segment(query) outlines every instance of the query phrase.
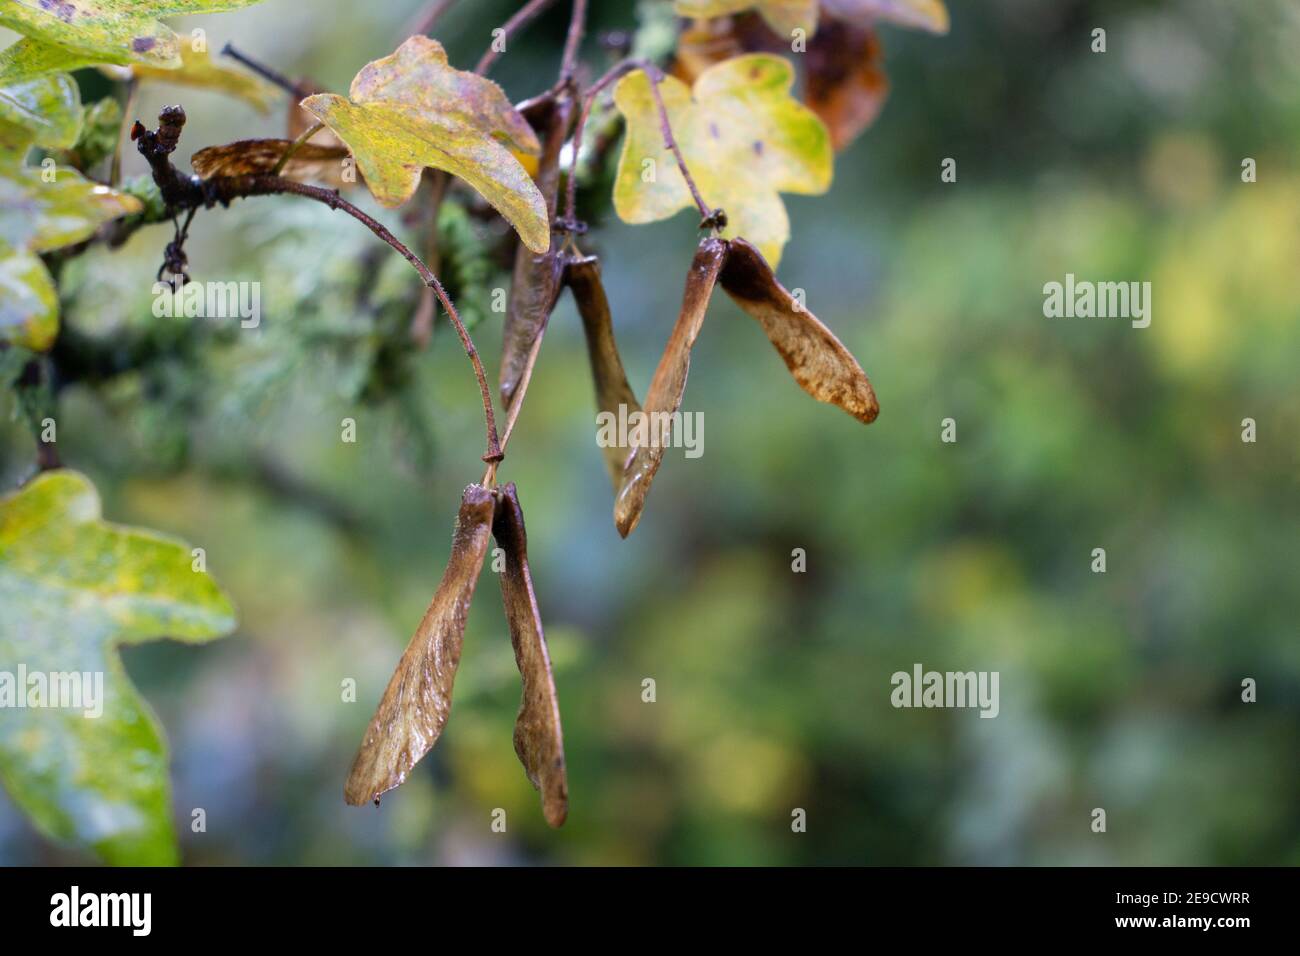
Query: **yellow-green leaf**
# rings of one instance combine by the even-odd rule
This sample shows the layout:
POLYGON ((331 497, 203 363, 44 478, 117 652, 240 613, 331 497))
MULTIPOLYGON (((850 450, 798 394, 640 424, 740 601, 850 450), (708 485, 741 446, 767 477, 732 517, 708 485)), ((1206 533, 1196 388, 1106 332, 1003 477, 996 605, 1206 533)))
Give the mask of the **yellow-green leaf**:
POLYGON ((0 121, 31 130, 32 140, 36 145, 53 149, 69 148, 76 143, 82 127, 82 109, 78 86, 67 74, 54 74, 0 86, 0 121))
POLYGON ((55 73, 68 72, 101 62, 100 58, 94 55, 69 49, 54 43, 47 43, 28 37, 24 37, 0 52, 0 85, 8 85, 55 73))
POLYGON ((220 12, 248 6, 259 0, 5 0, 0 6, 0 24, 28 36, 94 57, 94 62, 120 63, 139 62, 169 68, 180 67, 180 38, 157 18, 178 15, 220 12))
POLYGON ((395 207, 412 197, 425 167, 442 169, 466 181, 509 221, 529 248, 540 254, 550 247, 550 230, 545 201, 529 174, 511 152, 512 148, 532 155, 541 149, 534 132, 497 85, 477 75, 452 68, 440 43, 417 35, 407 40, 394 54, 368 64, 353 80, 349 98, 322 93, 303 99, 302 106, 328 126, 350 148, 371 192, 384 206, 395 207))
MULTIPOLYGON (((789 222, 780 193, 820 194, 830 187, 834 159, 826 126, 813 112, 790 96, 795 71, 786 59, 768 54, 750 54, 717 64, 700 75, 692 89, 673 77, 665 77, 659 87, 677 143, 707 205, 724 209, 729 220, 723 236, 747 238, 775 266, 789 237, 789 222)), ((693 204, 690 192, 671 152, 663 144, 658 113, 648 75, 639 70, 624 77, 615 87, 614 100, 626 120, 627 130, 614 187, 614 206, 620 217, 631 224, 662 220, 693 204)))
POLYGON ((904 26, 922 29, 938 34, 948 33, 949 27, 949 14, 943 0, 821 0, 826 12, 838 18, 868 26, 879 19, 904 26))
POLYGON ((58 297, 52 278, 37 255, 0 242, 0 342, 24 347, 34 351, 45 351, 52 345, 58 330, 58 297))
POLYGON ((803 29, 808 37, 816 31, 818 19, 818 0, 675 0, 674 9, 679 15, 698 18, 708 18, 728 15, 755 8, 778 34, 788 36, 798 29, 803 29))
POLYGON ((46 181, 46 169, 19 168, 0 168, 0 242, 35 252, 49 251, 87 239, 104 223, 123 215, 139 212, 142 208, 138 199, 88 180, 75 170, 61 167, 52 170, 52 181, 46 181))
MULTIPOLYGON (((246 71, 227 67, 212 59, 207 51, 193 51, 191 44, 182 44, 180 51, 181 65, 178 69, 168 69, 149 64, 135 64, 128 68, 131 74, 142 80, 210 90, 224 93, 243 99, 264 115, 281 94, 279 90, 264 80, 246 71)), ((105 68, 106 73, 113 68, 105 68)))
POLYGON ((97 493, 88 479, 76 472, 58 471, 40 475, 21 491, 0 500, 0 696, 0 782, 40 831, 55 839, 88 848, 110 864, 161 865, 176 863, 178 853, 171 818, 166 745, 159 722, 131 684, 116 648, 166 637, 191 643, 207 642, 233 629, 234 612, 227 598, 205 572, 194 570, 189 546, 156 534, 103 523, 97 493))

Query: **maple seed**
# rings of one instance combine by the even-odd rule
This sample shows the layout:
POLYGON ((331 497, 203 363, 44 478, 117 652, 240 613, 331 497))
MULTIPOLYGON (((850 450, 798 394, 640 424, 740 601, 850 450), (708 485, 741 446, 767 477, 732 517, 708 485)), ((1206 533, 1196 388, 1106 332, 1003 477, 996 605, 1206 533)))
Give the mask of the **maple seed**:
MULTIPOLYGON (((688 275, 680 313, 647 392, 644 409, 648 422, 662 421, 680 408, 689 369, 691 349, 699 333, 714 286, 727 254, 728 242, 717 238, 706 238, 699 245, 688 275)), ((646 496, 664 455, 667 436, 655 435, 646 446, 634 447, 624 470, 614 509, 615 524, 621 536, 627 537, 639 522, 646 496)))
POLYGON ((838 406, 866 425, 878 416, 879 406, 871 383, 858 363, 836 336, 810 312, 796 302, 790 292, 777 281, 770 266, 755 247, 743 239, 731 240, 726 262, 720 276, 720 284, 736 303, 757 320, 802 389, 817 400, 838 406))
POLYGON ((436 742, 447 721, 468 611, 490 538, 494 504, 492 493, 477 483, 465 488, 455 527, 450 558, 444 576, 391 679, 366 732, 344 790, 347 803, 359 806, 400 785, 414 766, 436 742))
MULTIPOLYGON (((640 410, 640 405, 628 382, 614 336, 610 306, 603 287, 598 257, 570 258, 566 264, 564 280, 572 293, 582 320, 594 384, 597 412, 618 415, 620 406, 625 406, 629 415, 640 410)), ((601 448, 616 493, 619 488, 629 450, 626 446, 611 444, 601 448)))
POLYGON ((498 491, 492 534, 506 555, 505 567, 500 576, 502 594, 517 665, 522 678, 522 695, 514 733, 514 745, 518 757, 534 787, 540 791, 544 816, 551 827, 560 827, 566 819, 568 794, 559 707, 550 661, 528 563, 525 525, 514 482, 498 491))

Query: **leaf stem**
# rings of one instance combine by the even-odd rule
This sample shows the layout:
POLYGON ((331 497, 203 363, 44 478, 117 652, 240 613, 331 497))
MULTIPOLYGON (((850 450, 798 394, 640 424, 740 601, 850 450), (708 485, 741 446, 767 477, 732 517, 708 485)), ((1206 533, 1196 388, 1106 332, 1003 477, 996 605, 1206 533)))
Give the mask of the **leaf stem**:
POLYGON ((324 123, 316 123, 306 130, 287 147, 270 174, 274 176, 279 176, 286 164, 300 149, 309 139, 324 128, 324 123))

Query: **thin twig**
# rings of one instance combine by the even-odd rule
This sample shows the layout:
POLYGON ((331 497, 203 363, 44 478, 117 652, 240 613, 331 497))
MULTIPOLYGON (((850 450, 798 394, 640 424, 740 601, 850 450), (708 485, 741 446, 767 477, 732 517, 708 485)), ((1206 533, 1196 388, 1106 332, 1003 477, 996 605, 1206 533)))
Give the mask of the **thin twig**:
MULTIPOLYGON (((530 0, 499 28, 503 48, 513 33, 524 26, 554 2, 554 0, 530 0)), ((502 52, 494 48, 498 38, 495 30, 493 42, 481 57, 474 70, 476 74, 485 75, 502 52)))
POLYGON ((433 0, 410 21, 403 35, 405 37, 416 35, 428 35, 441 17, 457 0, 433 0))
POLYGON ((277 71, 260 63, 235 48, 228 42, 222 49, 222 55, 230 57, 274 85, 279 87, 298 99, 304 98, 311 94, 300 85, 277 71))
POLYGON ((578 53, 585 31, 587 15, 587 0, 574 0, 569 27, 560 70, 560 84, 565 85, 571 82, 576 75, 578 53))

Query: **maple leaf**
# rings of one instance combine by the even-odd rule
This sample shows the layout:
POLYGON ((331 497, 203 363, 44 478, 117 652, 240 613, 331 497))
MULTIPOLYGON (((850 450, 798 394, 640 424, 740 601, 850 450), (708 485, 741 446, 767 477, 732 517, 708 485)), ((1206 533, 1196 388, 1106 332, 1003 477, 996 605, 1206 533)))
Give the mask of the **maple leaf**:
POLYGON ((328 178, 330 174, 348 154, 345 147, 300 143, 287 161, 280 165, 283 158, 295 142, 285 139, 238 140, 221 146, 205 147, 192 155, 191 164, 197 174, 204 179, 220 176, 266 174, 280 166, 280 175, 295 179, 328 178))
POLYGON ((104 222, 142 210, 139 200, 86 179, 73 169, 57 168, 52 182, 45 182, 43 169, 0 166, 0 293, 0 340, 38 351, 46 350, 52 345, 58 329, 57 297, 53 282, 37 255, 75 243, 91 236, 104 222))
MULTIPOLYGON (((81 55, 78 64, 142 62, 164 68, 178 68, 181 64, 181 39, 157 18, 179 15, 222 12, 252 5, 259 0, 8 0, 0 6, 0 24, 45 44, 52 44, 81 55)), ((36 48, 30 48, 22 54, 35 60, 61 59, 64 64, 57 69, 72 69, 70 56, 36 48)))
POLYGON ((228 600, 205 572, 194 571, 189 546, 152 533, 102 522, 99 500, 91 481, 76 472, 56 471, 42 474, 20 491, 0 500, 0 702, 0 781, 39 830, 53 838, 89 848, 110 864, 153 865, 175 863, 178 853, 172 827, 165 740, 157 720, 134 688, 117 653, 117 647, 167 637, 193 644, 217 638, 234 628, 234 613, 228 600), (80 687, 79 707, 51 706, 51 695, 68 691, 80 687), (41 707, 30 706, 42 686, 46 695, 41 707))
POLYGON ((674 9, 679 15, 697 18, 710 18, 728 15, 755 8, 775 31, 788 38, 797 29, 803 29, 807 37, 813 35, 818 25, 818 0, 675 0, 674 9))
MULTIPOLYGON (((675 138, 707 205, 724 208, 729 222, 722 235, 747 237, 774 266, 789 235, 789 219, 779 193, 821 194, 830 188, 833 158, 828 130, 815 114, 790 96, 795 71, 784 58, 767 54, 749 54, 715 65, 700 75, 692 89, 673 77, 665 77, 659 87, 675 138)), ((638 70, 619 80, 613 98, 626 120, 627 129, 614 188, 614 208, 624 221, 641 224, 666 218, 693 204, 691 194, 672 154, 663 144, 658 111, 647 74, 638 70)))
POLYGON ((540 254, 548 251, 551 235, 546 202, 529 174, 511 152, 511 148, 533 155, 541 150, 535 133, 496 84, 480 76, 452 68, 440 43, 425 36, 412 36, 392 55, 369 63, 354 78, 348 99, 328 92, 303 99, 301 106, 330 128, 350 148, 372 194, 386 207, 400 206, 414 194, 424 167, 438 168, 459 177, 478 191, 518 232, 527 247, 540 254))

